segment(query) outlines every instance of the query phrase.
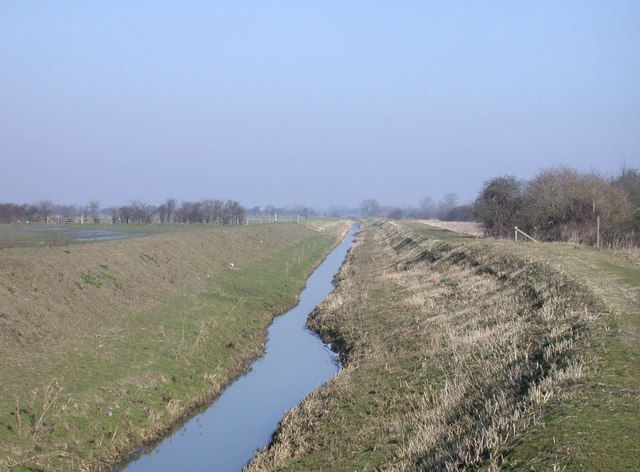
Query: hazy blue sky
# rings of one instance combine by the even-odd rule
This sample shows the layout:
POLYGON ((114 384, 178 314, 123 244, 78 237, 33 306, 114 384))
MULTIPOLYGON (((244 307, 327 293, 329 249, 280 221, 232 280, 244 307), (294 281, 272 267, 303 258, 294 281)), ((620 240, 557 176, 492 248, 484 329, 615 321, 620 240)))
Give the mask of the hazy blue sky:
POLYGON ((321 206, 340 203, 357 204, 367 196, 392 204, 417 203, 426 193, 436 197, 453 190, 464 199, 473 199, 483 180, 499 174, 533 175, 540 167, 562 164, 614 173, 624 164, 640 166, 640 1, 428 2, 321 1, 187 2, 0 1, 0 201, 33 201, 47 197, 62 203, 82 203, 97 197, 105 204, 124 203, 136 197, 155 203, 172 194, 179 199, 210 197, 235 198, 248 205, 302 203, 321 206))

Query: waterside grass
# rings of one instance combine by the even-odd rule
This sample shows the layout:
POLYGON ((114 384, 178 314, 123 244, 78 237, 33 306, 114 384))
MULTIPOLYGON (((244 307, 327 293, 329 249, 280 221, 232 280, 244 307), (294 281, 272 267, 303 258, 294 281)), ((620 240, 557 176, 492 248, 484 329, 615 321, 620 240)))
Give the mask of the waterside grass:
POLYGON ((312 316, 309 324, 338 348, 346 367, 331 381, 304 400, 283 419, 270 447, 261 452, 246 470, 375 470, 398 471, 421 470, 637 470, 640 466, 640 400, 638 284, 639 265, 625 255, 566 244, 527 244, 469 238, 418 223, 376 222, 363 228, 339 276, 337 289, 312 316))
POLYGON ((0 321, 1 386, 0 405, 0 470, 104 470, 143 444, 151 444, 197 408, 208 403, 262 351, 266 328, 274 316, 293 305, 306 277, 343 235, 349 225, 337 223, 321 233, 290 222, 255 226, 209 229, 71 246, 7 248, 0 252, 0 321))

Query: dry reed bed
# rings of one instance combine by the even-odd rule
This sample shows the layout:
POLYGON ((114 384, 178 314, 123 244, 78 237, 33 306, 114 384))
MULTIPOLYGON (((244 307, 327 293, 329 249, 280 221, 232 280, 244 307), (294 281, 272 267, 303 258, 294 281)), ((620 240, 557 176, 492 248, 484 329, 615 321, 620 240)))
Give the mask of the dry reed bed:
POLYGON ((527 426, 538 420, 546 403, 568 393, 585 373, 585 363, 574 348, 594 320, 590 299, 573 282, 544 266, 489 251, 486 245, 460 240, 446 242, 417 235, 399 223, 376 223, 362 230, 337 279, 338 287, 311 317, 310 325, 339 350, 346 367, 330 382, 315 392, 284 418, 271 446, 260 453, 246 470, 304 469, 405 471, 412 470, 454 470, 479 466, 500 470, 511 446, 516 443, 527 426))
POLYGON ((428 219, 426 220, 420 220, 421 223, 431 226, 455 232, 463 234, 466 234, 478 237, 483 237, 485 233, 481 224, 476 222, 454 221, 444 221, 436 219, 428 219))

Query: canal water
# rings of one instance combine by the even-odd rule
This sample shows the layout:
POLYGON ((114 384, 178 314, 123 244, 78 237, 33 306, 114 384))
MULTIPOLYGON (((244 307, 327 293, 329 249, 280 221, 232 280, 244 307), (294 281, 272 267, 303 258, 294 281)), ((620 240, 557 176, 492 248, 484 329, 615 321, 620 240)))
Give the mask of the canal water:
POLYGON ((259 449, 268 445, 272 434, 284 414, 312 391, 330 379, 340 368, 337 356, 316 334, 307 329, 306 322, 308 316, 316 306, 322 302, 333 289, 333 279, 342 264, 351 245, 357 228, 353 227, 340 245, 336 247, 307 279, 306 288, 301 292, 299 304, 275 320, 269 328, 265 355, 254 362, 250 371, 233 382, 207 410, 191 419, 182 427, 157 445, 127 465, 124 470, 131 472, 170 471, 200 471, 217 472, 240 471, 259 449))

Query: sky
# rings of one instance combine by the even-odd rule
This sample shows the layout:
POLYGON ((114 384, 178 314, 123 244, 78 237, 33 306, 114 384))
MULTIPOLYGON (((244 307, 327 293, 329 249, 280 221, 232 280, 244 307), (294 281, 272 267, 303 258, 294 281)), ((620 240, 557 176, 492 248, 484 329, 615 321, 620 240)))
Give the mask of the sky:
POLYGON ((170 196, 182 199, 233 198, 247 205, 357 205, 364 197, 395 205, 417 204, 426 194, 436 198, 455 191, 462 201, 474 199, 484 180, 507 174, 529 179, 541 168, 564 165, 615 175, 623 166, 640 167, 640 2, 636 1, 298 1, 54 1, 0 0, 0 201, 29 202, 47 198, 60 203, 81 204, 97 198, 105 205, 123 204, 135 198, 156 204, 170 196))

